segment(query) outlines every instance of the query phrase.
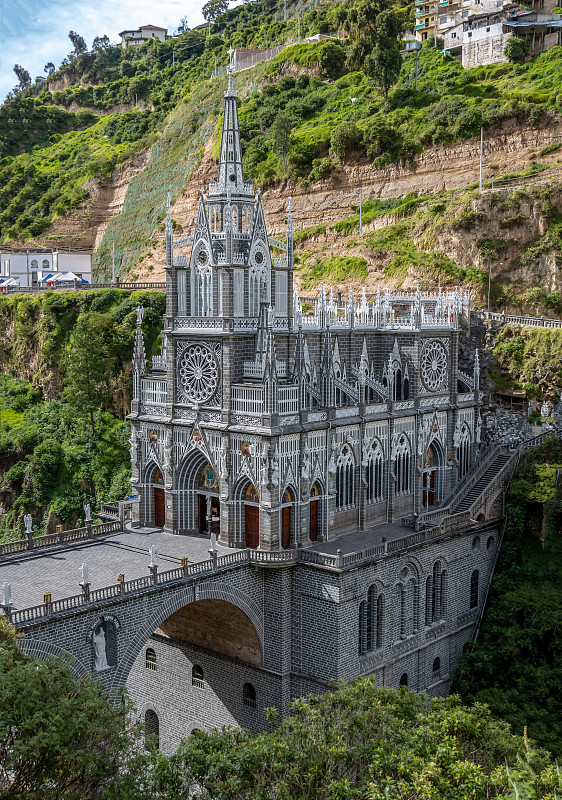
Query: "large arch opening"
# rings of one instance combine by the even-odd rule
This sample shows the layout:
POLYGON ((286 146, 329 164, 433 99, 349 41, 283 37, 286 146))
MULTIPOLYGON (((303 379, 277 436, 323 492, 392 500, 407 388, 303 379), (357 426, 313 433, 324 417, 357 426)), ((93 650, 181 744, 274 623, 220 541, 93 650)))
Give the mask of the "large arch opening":
POLYGON ((287 487, 283 493, 282 502, 280 513, 280 531, 281 547, 288 550, 292 545, 296 545, 294 504, 295 502, 295 493, 292 488, 287 487))
POLYGON ((155 631, 155 635, 190 644, 256 666, 260 666, 262 657, 260 640, 253 624, 243 611, 229 602, 218 599, 202 599, 181 608, 166 619, 155 631))

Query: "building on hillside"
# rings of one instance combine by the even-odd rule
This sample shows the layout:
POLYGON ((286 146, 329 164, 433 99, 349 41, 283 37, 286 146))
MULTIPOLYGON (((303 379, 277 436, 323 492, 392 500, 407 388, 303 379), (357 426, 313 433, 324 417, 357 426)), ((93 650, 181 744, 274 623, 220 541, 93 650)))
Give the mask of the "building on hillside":
POLYGON ((119 33, 122 47, 138 47, 150 40, 156 39, 160 41, 165 41, 169 38, 167 29, 153 25, 142 25, 139 29, 133 30, 125 30, 119 33))
POLYGON ((92 251, 64 248, 12 248, 0 246, 0 279, 6 279, 11 278, 17 281, 21 288, 31 288, 40 286, 48 275, 71 272, 87 282, 91 282, 92 272, 92 251))
POLYGON ((548 50, 555 46, 562 44, 562 16, 523 10, 518 6, 511 5, 499 11, 481 13, 449 30, 444 37, 444 48, 461 60, 464 69, 480 65, 507 62, 504 52, 506 44, 513 35, 530 39, 529 56, 548 50))
POLYGON ((133 489, 139 499, 136 521, 174 534, 209 537, 230 549, 233 568, 243 561, 248 548, 260 563, 243 578, 227 571, 209 587, 186 588, 185 605, 160 625, 137 657, 126 684, 141 714, 159 731, 161 746, 170 752, 192 729, 234 724, 261 731, 268 725, 262 709, 275 705, 283 716, 292 698, 327 689, 331 681, 372 673, 380 683, 444 693, 482 602, 482 587, 492 571, 497 531, 489 526, 485 535, 466 514, 450 534, 412 533, 403 552, 397 546, 423 512, 439 521, 445 512, 436 511, 476 462, 481 433, 478 354, 469 373, 459 368, 459 343, 467 335, 470 296, 463 292, 382 291, 371 301, 350 289, 347 301, 339 306, 322 288, 311 306, 300 303, 293 275, 293 225, 290 201, 284 238, 269 237, 260 194, 244 176, 231 62, 226 94, 218 176, 201 195, 193 235, 174 238, 169 205, 166 223, 166 307, 161 354, 146 356, 139 308, 134 350, 131 451, 133 489), (337 569, 343 554, 367 548, 352 572, 337 569))

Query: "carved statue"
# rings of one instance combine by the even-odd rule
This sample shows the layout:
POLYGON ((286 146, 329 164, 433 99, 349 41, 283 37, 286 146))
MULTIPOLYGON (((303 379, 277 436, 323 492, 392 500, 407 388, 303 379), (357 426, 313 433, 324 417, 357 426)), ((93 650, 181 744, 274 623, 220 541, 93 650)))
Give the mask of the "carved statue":
POLYGON ((4 582, 3 587, 4 601, 3 605, 8 608, 11 604, 11 584, 7 582, 4 582))
POLYGON ((152 545, 149 550, 150 558, 151 556, 151 561, 149 565, 149 567, 153 567, 157 566, 158 558, 158 545, 152 545))
POLYGON ((26 514, 23 519, 24 519, 24 523, 27 535, 28 534, 32 534, 32 518, 31 514, 26 514))
POLYGON ((304 481, 308 481, 310 477, 311 471, 311 466, 310 451, 307 445, 305 449, 302 470, 302 477, 304 481))
POLYGON ((140 306, 137 306, 136 311, 136 323, 139 327, 142 323, 144 315, 144 307, 140 306))
POLYGON ((89 503, 88 503, 84 505, 85 522, 87 523, 91 522, 91 508, 89 503))
POLYGON ((94 652, 94 668, 96 672, 103 671, 109 667, 107 660, 107 643, 104 628, 102 623, 100 623, 93 636, 94 652))
POLYGON ((79 569, 81 570, 81 577, 82 575, 81 585, 85 585, 89 584, 88 569, 88 565, 87 563, 83 563, 79 569))
POLYGON ((272 466, 272 471, 271 482, 273 486, 278 486, 280 482, 279 459, 279 457, 277 445, 275 451, 271 464, 272 466))
POLYGON ((133 464, 137 462, 137 436, 136 432, 134 428, 131 429, 130 446, 130 457, 133 464))

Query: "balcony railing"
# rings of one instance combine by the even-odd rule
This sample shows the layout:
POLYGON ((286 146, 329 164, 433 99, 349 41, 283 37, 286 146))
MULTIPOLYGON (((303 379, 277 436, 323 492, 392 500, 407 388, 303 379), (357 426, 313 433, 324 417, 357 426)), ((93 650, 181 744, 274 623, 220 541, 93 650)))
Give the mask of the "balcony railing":
POLYGON ((156 405, 165 405, 167 400, 167 384, 166 380, 143 378, 141 381, 141 402, 156 405))
POLYGON ((243 414, 251 415, 262 414, 264 409, 264 404, 263 387, 239 386, 232 386, 232 411, 243 414))
POLYGON ((295 414, 299 412, 299 390, 298 386, 280 386, 277 391, 277 410, 280 415, 287 414, 295 414))

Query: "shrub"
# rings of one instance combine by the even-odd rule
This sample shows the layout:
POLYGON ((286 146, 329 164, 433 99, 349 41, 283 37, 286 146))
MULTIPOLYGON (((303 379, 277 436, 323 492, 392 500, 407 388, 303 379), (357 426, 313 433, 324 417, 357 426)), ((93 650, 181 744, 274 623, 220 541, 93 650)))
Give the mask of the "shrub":
POLYGON ((344 71, 346 58, 346 53, 344 48, 340 42, 329 40, 323 42, 319 49, 318 58, 318 62, 321 72, 327 77, 331 79, 335 79, 341 76, 344 71))
POLYGON ((530 47, 529 39, 516 36, 512 36, 508 41, 504 49, 504 54, 509 61, 515 63, 523 63, 527 57, 530 47))
POLYGON ((362 138, 361 133, 354 121, 349 122, 343 122, 334 129, 331 138, 331 149, 335 154, 341 158, 345 158, 350 152, 357 150, 361 143, 362 138))
POLYGON ((321 180, 326 178, 331 174, 335 167, 334 161, 328 157, 325 157, 320 159, 314 159, 312 163, 312 169, 308 176, 308 180, 311 181, 321 180))

